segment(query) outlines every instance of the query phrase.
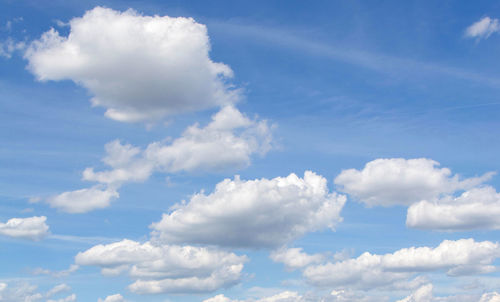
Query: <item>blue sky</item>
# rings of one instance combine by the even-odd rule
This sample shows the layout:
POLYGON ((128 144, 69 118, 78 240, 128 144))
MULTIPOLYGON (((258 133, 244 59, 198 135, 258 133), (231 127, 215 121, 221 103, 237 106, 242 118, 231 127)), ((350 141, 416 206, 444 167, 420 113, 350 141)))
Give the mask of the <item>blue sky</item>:
POLYGON ((0 301, 200 301, 213 302, 256 301, 471 301, 490 302, 499 300, 500 228, 499 155, 500 74, 497 56, 500 45, 499 3, 492 1, 460 2, 402 1, 260 1, 0 1, 0 301))

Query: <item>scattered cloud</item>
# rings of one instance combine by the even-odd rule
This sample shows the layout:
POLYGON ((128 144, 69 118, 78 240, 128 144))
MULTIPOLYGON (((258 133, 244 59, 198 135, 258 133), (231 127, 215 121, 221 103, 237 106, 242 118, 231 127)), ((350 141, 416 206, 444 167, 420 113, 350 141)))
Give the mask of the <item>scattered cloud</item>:
POLYGON ((271 252, 270 257, 274 262, 279 262, 283 263, 288 270, 294 270, 298 269, 303 268, 311 264, 324 262, 325 256, 321 254, 310 255, 302 251, 302 248, 281 248, 271 252))
POLYGON ((33 216, 35 217, 21 218, 14 218, 10 219, 5 223, 0 223, 0 235, 8 236, 8 237, 25 239, 32 240, 39 240, 43 238, 49 234, 49 226, 45 223, 47 218, 44 216, 33 216))
POLYGON ((358 257, 333 263, 329 262, 318 265, 312 265, 305 268, 303 275, 310 284, 317 286, 338 288, 347 287, 365 290, 376 288, 390 288, 399 282, 406 281, 417 273, 428 272, 445 271, 447 275, 452 276, 470 275, 491 273, 498 270, 493 263, 500 255, 500 245, 489 241, 477 242, 472 239, 462 239, 456 241, 444 240, 437 248, 423 247, 414 247, 401 249, 391 254, 378 255, 366 252, 358 257))
POLYGON ((113 200, 119 197, 117 190, 125 183, 146 181, 155 172, 169 173, 184 172, 198 172, 207 171, 218 172, 246 167, 250 164, 252 155, 257 154, 263 155, 271 149, 272 143, 272 136, 270 128, 265 120, 257 120, 248 118, 232 106, 226 106, 212 116, 211 122, 203 128, 196 124, 187 128, 181 136, 169 143, 163 142, 153 142, 144 149, 128 144, 122 144, 118 139, 105 145, 107 155, 103 158, 103 162, 112 169, 101 171, 96 171, 92 168, 86 168, 83 172, 83 180, 100 183, 92 187, 63 193, 45 200, 49 205, 68 213, 83 213, 102 208, 108 207, 113 200))
POLYGON ((414 159, 393 158, 389 159, 377 159, 367 163, 362 170, 351 169, 343 170, 334 180, 339 190, 346 193, 369 206, 384 206, 407 205, 424 200, 433 200, 444 194, 472 188, 490 179, 495 174, 491 172, 478 177, 469 178, 461 180, 458 174, 452 175, 451 170, 447 168, 439 168, 439 163, 430 159, 422 158, 414 159))
POLYGON ((73 191, 65 192, 47 199, 46 202, 52 207, 68 213, 85 213, 97 209, 107 208, 110 205, 111 201, 119 197, 118 191, 110 187, 104 187, 100 185, 97 185, 92 187, 73 191))
POLYGON ((314 293, 308 293, 302 294, 292 291, 284 291, 277 294, 256 299, 234 300, 227 297, 221 294, 205 300, 202 302, 315 302, 319 301, 326 302, 383 302, 389 300, 385 297, 371 297, 355 292, 343 290, 334 290, 328 295, 322 295, 320 296, 314 293))
POLYGON ((14 53, 22 51, 26 49, 26 43, 22 41, 16 41, 10 37, 3 41, 0 41, 0 57, 3 57, 7 59, 10 59, 14 53))
POLYGON ((499 302, 500 300, 500 293, 496 292, 492 292, 490 293, 486 293, 482 295, 480 301, 478 302, 499 302))
POLYGON ((495 18, 493 19, 487 16, 469 26, 465 31, 465 36, 471 38, 486 39, 492 34, 500 31, 500 27, 499 20, 495 18))
POLYGON ((163 242, 173 243, 208 244, 229 247, 260 248, 273 248, 278 247, 309 232, 327 228, 334 229, 335 225, 341 221, 340 213, 346 200, 345 196, 329 192, 326 179, 308 170, 301 179, 293 173, 286 177, 266 178, 245 181, 236 176, 233 180, 227 179, 217 184, 213 193, 207 195, 202 192, 192 196, 189 202, 175 205, 172 212, 168 214, 163 214, 161 221, 152 224, 153 236, 163 242))
POLYGON ((247 260, 247 256, 239 256, 235 254, 212 248, 155 244, 151 242, 141 243, 130 240, 121 241, 105 245, 97 245, 76 255, 75 260, 76 264, 86 266, 97 266, 101 268, 104 275, 115 275, 127 272, 129 276, 135 280, 128 288, 133 292, 139 294, 178 293, 209 292, 236 284, 240 281, 243 265, 247 260))
POLYGON ((38 286, 23 282, 22 282, 13 285, 9 285, 6 283, 0 283, 0 301, 5 302, 20 302, 18 301, 31 302, 42 301, 43 298, 47 302, 71 302, 76 301, 76 295, 72 294, 64 298, 54 300, 49 298, 72 289, 67 284, 61 284, 57 285, 48 291, 44 293, 38 291, 38 286))
POLYGON ((483 186, 485 187, 474 188, 464 192, 459 197, 446 196, 436 201, 430 201, 424 200, 413 204, 408 208, 406 226, 414 228, 447 231, 457 231, 481 229, 486 229, 495 230, 500 229, 500 195, 492 186, 483 186))
POLYGON ((433 295, 433 284, 425 284, 417 289, 407 297, 397 301, 398 302, 469 302, 473 301, 484 302, 491 302, 500 301, 500 300, 495 300, 495 297, 500 298, 500 295, 493 293, 486 293, 479 297, 479 295, 466 295, 440 296, 438 297, 433 295))
POLYGON ((37 40, 31 43, 25 54, 25 58, 29 61, 29 70, 41 81, 51 80, 56 81, 68 79, 88 89, 94 96, 91 101, 93 105, 106 108, 106 116, 112 119, 125 122, 154 121, 170 115, 230 104, 236 102, 239 97, 239 91, 234 89, 226 81, 233 76, 232 70, 225 64, 213 62, 209 56, 210 44, 206 26, 195 22, 192 18, 161 16, 144 16, 131 9, 122 12, 102 7, 96 7, 82 16, 69 21, 70 28, 68 36, 62 36, 54 29, 47 31, 37 40))
POLYGON ((57 278, 64 277, 65 277, 78 270, 80 266, 73 264, 71 264, 68 269, 59 271, 52 271, 48 269, 38 268, 34 269, 32 273, 35 275, 50 275, 57 278))

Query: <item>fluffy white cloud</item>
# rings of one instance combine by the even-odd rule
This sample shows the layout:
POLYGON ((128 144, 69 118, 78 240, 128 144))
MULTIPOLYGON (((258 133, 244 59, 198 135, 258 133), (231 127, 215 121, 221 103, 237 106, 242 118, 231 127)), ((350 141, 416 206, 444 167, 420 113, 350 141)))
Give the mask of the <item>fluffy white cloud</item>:
POLYGON ((353 288, 365 289, 389 287, 398 282, 406 280, 417 273, 424 272, 444 271, 451 276, 491 273, 498 269, 492 264, 500 255, 500 245, 489 241, 477 242, 472 239, 462 239, 455 241, 444 240, 437 248, 423 247, 414 247, 401 249, 391 254, 379 255, 366 252, 356 258, 333 263, 329 262, 318 265, 312 265, 306 268, 303 273, 309 283, 317 286, 340 287, 349 286, 353 288))
POLYGON ((188 127, 181 137, 166 145, 159 142, 150 144, 145 151, 145 158, 154 163, 159 170, 167 172, 190 171, 216 171, 246 167, 250 164, 251 155, 256 153, 262 155, 271 149, 272 134, 266 121, 251 120, 234 107, 226 106, 213 116, 211 121, 206 127, 201 128, 196 124, 188 127))
POLYGON ((270 128, 265 120, 256 120, 248 118, 232 106, 226 106, 217 113, 213 115, 210 123, 204 127, 195 124, 187 128, 181 136, 169 143, 161 142, 153 142, 144 149, 127 144, 122 144, 118 139, 105 145, 107 155, 103 158, 103 162, 112 169, 101 171, 96 171, 92 168, 88 168, 83 171, 83 180, 101 183, 93 187, 64 193, 46 200, 51 206, 70 213, 82 213, 109 206, 110 202, 119 196, 117 190, 124 184, 128 182, 144 182, 155 172, 172 173, 183 171, 189 172, 235 170, 249 165, 253 154, 265 154, 271 147, 272 136, 270 128))
POLYGON ((160 222, 152 224, 154 237, 164 242, 179 243, 211 244, 232 247, 269 248, 281 246, 286 243, 309 232, 327 228, 334 229, 335 225, 342 220, 340 213, 346 200, 345 196, 329 192, 326 179, 308 170, 301 179, 293 173, 286 177, 277 177, 273 179, 262 179, 243 181, 238 176, 233 180, 227 179, 217 184, 214 192, 206 196, 203 192, 193 195, 188 203, 183 202, 174 206, 174 210, 168 214, 164 214, 160 222))
POLYGON ((500 294, 497 292, 493 292, 489 293, 486 293, 482 295, 480 301, 478 302, 500 302, 500 294))
POLYGON ((120 294, 116 294, 108 296, 104 299, 99 298, 98 301, 99 302, 121 302, 125 301, 122 295, 120 294))
POLYGON ((422 200, 433 200, 444 194, 469 189, 491 178, 495 173, 487 173, 482 176, 461 180, 457 174, 453 175, 448 168, 439 168, 439 162, 424 158, 414 159, 393 158, 391 159, 377 159, 367 163, 361 171, 354 169, 343 170, 335 179, 334 183, 338 186, 340 191, 345 192, 369 206, 409 205, 422 200))
POLYGON ((500 24, 498 19, 492 19, 487 16, 469 26, 465 31, 465 36, 472 38, 488 38, 492 34, 500 31, 500 24))
POLYGON ((10 219, 5 223, 0 223, 0 235, 9 236, 9 237, 26 239, 33 240, 39 240, 46 236, 49 232, 49 226, 45 223, 47 218, 44 216, 33 216, 35 217, 21 218, 14 218, 10 219))
POLYGON ((106 165, 111 166, 111 170, 95 172, 93 168, 87 168, 83 173, 83 180, 95 181, 105 184, 118 186, 126 182, 140 182, 146 180, 155 171, 171 173, 182 171, 217 171, 241 168, 250 164, 251 156, 256 153, 265 154, 271 147, 272 135, 266 121, 260 121, 249 119, 234 107, 226 106, 217 113, 213 115, 210 123, 202 128, 195 124, 187 128, 181 136, 169 143, 161 142, 153 142, 144 150, 128 144, 124 145, 116 140, 107 144, 105 147, 107 154, 103 160, 106 165))
POLYGON ((316 263, 321 263, 325 259, 324 255, 318 254, 310 255, 304 252, 302 252, 302 248, 281 248, 270 253, 270 258, 274 261, 283 263, 288 270, 293 270, 305 267, 311 264, 316 263))
POLYGON ((416 228, 449 231, 481 229, 500 229, 500 194, 493 188, 489 186, 474 188, 463 193, 458 197, 447 196, 438 200, 433 202, 427 201, 421 201, 410 206, 408 210, 406 224, 410 227, 416 228))
POLYGON ((244 256, 239 256, 235 254, 211 248, 196 247, 190 246, 158 245, 150 242, 142 243, 129 240, 125 240, 105 245, 97 245, 84 252, 78 253, 74 260, 78 265, 96 266, 101 267, 103 274, 128 272, 129 276, 137 281, 128 287, 133 292, 141 294, 166 293, 208 292, 235 284, 240 280, 244 262, 248 259, 244 256))
POLYGON ((54 28, 48 31, 30 45, 24 56, 29 62, 29 69, 40 81, 51 80, 57 81, 69 79, 89 90, 94 96, 91 101, 94 106, 101 106, 107 109, 106 116, 119 121, 130 122, 159 119, 167 115, 203 109, 235 102, 238 98, 238 90, 232 89, 225 81, 232 76, 232 70, 226 65, 214 62, 209 58, 210 45, 206 27, 190 18, 161 16, 144 16, 131 9, 121 12, 101 7, 96 7, 79 18, 75 18, 69 21, 70 31, 68 36, 61 36, 54 28))
POLYGON ((108 207, 111 201, 119 197, 118 191, 111 187, 104 187, 97 185, 92 187, 73 191, 65 192, 47 199, 46 201, 50 206, 69 213, 85 213, 97 209, 108 207))

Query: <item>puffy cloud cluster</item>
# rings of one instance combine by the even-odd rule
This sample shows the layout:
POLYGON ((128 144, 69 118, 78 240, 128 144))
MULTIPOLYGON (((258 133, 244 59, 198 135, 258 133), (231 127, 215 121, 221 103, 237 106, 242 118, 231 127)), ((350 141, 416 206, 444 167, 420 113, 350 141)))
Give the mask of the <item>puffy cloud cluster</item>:
POLYGON ((126 272, 136 281, 128 287, 132 292, 140 294, 177 293, 209 292, 238 283, 240 279, 243 265, 247 260, 246 256, 239 256, 235 254, 213 248, 154 244, 150 242, 142 243, 130 240, 125 240, 104 245, 97 245, 76 255, 75 262, 79 265, 100 267, 104 275, 114 275, 126 272))
POLYGON ((362 170, 351 169, 343 171, 334 179, 340 190, 369 206, 382 206, 405 205, 409 206, 406 223, 408 227, 446 231, 452 231, 482 229, 500 229, 500 196, 493 187, 482 184, 496 173, 490 172, 478 177, 462 179, 456 174, 454 176, 448 168, 439 168, 439 163, 426 158, 412 159, 392 158, 394 159, 377 159, 367 163, 362 170))
POLYGON ((326 179, 308 170, 301 179, 295 173, 285 177, 278 177, 271 179, 260 179, 244 181, 237 177, 232 180, 228 179, 218 183, 213 193, 207 195, 202 192, 192 196, 189 202, 175 205, 173 211, 168 214, 163 214, 161 221, 152 224, 154 238, 164 242, 182 243, 207 244, 230 247, 265 248, 278 247, 309 232, 327 228, 334 229, 335 225, 342 220, 340 213, 346 200, 345 196, 329 192, 326 179))
POLYGON ((161 16, 144 16, 131 9, 123 12, 97 6, 82 16, 69 20, 69 34, 65 37, 53 29, 46 32, 29 46, 24 56, 29 62, 29 70, 41 81, 71 80, 89 90, 93 97, 91 101, 93 105, 106 108, 106 116, 115 120, 129 122, 157 120, 169 115, 198 110, 234 103, 239 97, 238 90, 233 89, 226 81, 233 76, 232 70, 226 65, 214 62, 209 58, 210 44, 206 27, 190 18, 161 16))
POLYGON ((49 231, 49 227, 46 223, 46 216, 33 216, 35 217, 21 218, 14 218, 10 219, 5 223, 0 223, 0 235, 31 240, 39 240, 48 235, 49 231))
POLYGON ((423 229, 427 229, 447 231, 463 230, 484 229, 500 229, 500 194, 492 187, 487 186, 476 188, 466 191, 457 197, 447 196, 436 201, 430 201, 424 200, 411 205, 408 209, 406 225, 410 227, 423 229))
POLYGON ((84 213, 93 210, 108 207, 113 200, 119 197, 117 190, 126 182, 142 182, 148 179, 154 172, 173 173, 181 171, 218 171, 241 168, 250 164, 251 156, 255 154, 265 154, 271 147, 272 135, 266 121, 253 120, 245 116, 233 106, 226 106, 217 113, 213 115, 210 123, 204 127, 195 124, 187 128, 181 136, 169 143, 161 142, 153 142, 144 149, 127 144, 123 144, 117 140, 108 143, 105 147, 107 155, 103 158, 103 162, 112 169, 101 171, 96 171, 92 168, 88 168, 83 171, 83 180, 100 183, 89 188, 66 192, 47 199, 48 204, 65 212, 74 213, 84 213))
POLYGON ((381 206, 408 205, 423 200, 432 200, 444 194, 472 188, 491 178, 494 173, 487 173, 483 176, 461 180, 457 174, 453 175, 448 168, 439 168, 439 162, 424 158, 412 159, 392 158, 390 159, 377 159, 367 163, 362 170, 350 169, 342 171, 335 179, 335 183, 341 191, 348 194, 369 206, 381 206))
POLYGON ((469 26, 465 31, 465 36, 471 38, 486 39, 492 34, 500 31, 500 24, 498 19, 493 19, 487 16, 469 26))
POLYGON ((389 254, 379 255, 366 252, 356 258, 335 262, 329 262, 317 265, 310 265, 304 269, 303 274, 308 282, 317 286, 339 288, 346 287, 362 289, 383 288, 390 288, 399 282, 407 280, 418 273, 426 272, 444 271, 451 276, 482 274, 494 272, 496 268, 493 264, 496 259, 500 257, 500 245, 489 241, 477 242, 472 239, 463 239, 455 241, 444 240, 439 246, 434 248, 426 247, 417 247, 405 248, 389 254))

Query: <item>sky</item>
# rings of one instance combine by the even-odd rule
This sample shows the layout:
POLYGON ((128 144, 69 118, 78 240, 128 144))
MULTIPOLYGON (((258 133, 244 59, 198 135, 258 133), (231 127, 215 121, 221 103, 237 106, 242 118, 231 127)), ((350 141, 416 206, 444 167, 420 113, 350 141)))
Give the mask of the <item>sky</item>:
POLYGON ((500 3, 493 1, 256 1, 27 1, 0 0, 0 301, 53 301, 272 302, 355 301, 436 302, 441 301, 500 302, 500 182, 499 98, 500 3))

